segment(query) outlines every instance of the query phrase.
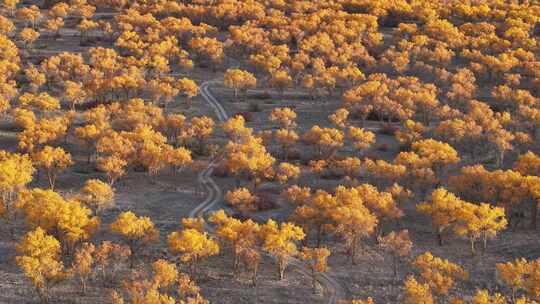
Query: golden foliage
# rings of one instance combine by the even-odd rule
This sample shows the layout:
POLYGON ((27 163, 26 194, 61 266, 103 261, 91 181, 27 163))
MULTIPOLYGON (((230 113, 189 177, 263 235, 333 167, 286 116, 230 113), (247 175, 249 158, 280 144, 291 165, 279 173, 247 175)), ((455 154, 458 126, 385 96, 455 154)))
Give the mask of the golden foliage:
POLYGON ((59 241, 52 236, 46 234, 44 230, 38 227, 36 229, 27 233, 24 237, 17 245, 17 250, 19 254, 16 258, 17 265, 21 268, 25 275, 31 280, 37 291, 42 302, 48 302, 50 290, 53 285, 68 278, 71 274, 65 269, 60 257, 61 246, 59 241))
POLYGON ((35 187, 34 189, 21 192, 15 205, 19 209, 23 211, 25 216, 26 222, 33 227, 40 227, 60 240, 63 244, 71 246, 80 241, 88 239, 97 229, 100 223, 99 218, 91 216, 92 211, 82 206, 79 201, 73 200, 67 201, 59 194, 51 190, 43 190, 35 187))
POLYGON ((419 283, 413 276, 409 276, 405 282, 404 286, 405 292, 403 304, 415 304, 419 303, 426 304, 433 304, 435 303, 431 292, 430 287, 427 283, 425 284, 419 283))
POLYGON ((219 253, 219 245, 215 241, 208 237, 207 232, 201 232, 192 228, 187 228, 180 231, 176 231, 169 234, 167 239, 170 252, 174 255, 178 255, 181 261, 191 265, 191 270, 195 271, 197 265, 201 260, 219 253))
POLYGON ((49 184, 50 189, 54 190, 56 179, 59 173, 63 171, 69 166, 73 164, 70 153, 65 152, 61 147, 54 148, 50 146, 46 146, 39 151, 35 152, 32 156, 35 163, 38 168, 42 168, 45 172, 48 178, 49 184))
POLYGON ((257 250, 256 246, 259 245, 260 232, 261 226, 250 219, 243 221, 228 216, 222 209, 210 215, 210 222, 217 225, 216 234, 222 241, 230 243, 234 258, 234 270, 238 270, 239 263, 241 258, 250 266, 256 275, 256 267, 260 258, 260 255, 257 250))
POLYGON ((228 87, 234 89, 234 96, 237 100, 239 93, 245 93, 248 89, 253 88, 257 85, 257 80, 254 75, 246 71, 241 70, 237 69, 230 69, 225 72, 224 78, 224 84, 228 87))
POLYGON ((312 277, 312 288, 315 293, 317 280, 316 275, 318 273, 323 273, 328 270, 327 259, 331 253, 329 249, 323 247, 319 248, 315 248, 303 247, 299 254, 299 258, 305 261, 308 265, 311 271, 312 277))
POLYGON ((237 209, 241 212, 246 213, 259 210, 256 202, 258 201, 258 197, 252 194, 248 189, 244 188, 238 188, 232 191, 228 191, 225 196, 225 200, 232 206, 237 209))
POLYGON ((2 157, 0 160, 0 192, 2 197, 0 205, 0 215, 10 220, 13 215, 13 204, 19 191, 23 190, 26 185, 31 182, 33 178, 34 168, 30 159, 27 155, 13 154, 7 153, 4 151, 0 151, 2 157))
POLYGON ((429 252, 425 252, 424 254, 418 256, 413 263, 413 265, 420 273, 421 278, 433 291, 440 295, 447 295, 457 281, 463 281, 468 279, 468 274, 462 267, 447 260, 436 257, 429 252))
POLYGON ((295 121, 297 117, 297 115, 292 109, 288 108, 274 108, 270 114, 269 119, 273 122, 277 122, 280 126, 281 128, 286 129, 294 128, 296 125, 295 121))
POLYGON ((298 250, 295 242, 304 239, 305 235, 301 228, 291 223, 284 223, 278 224, 274 221, 270 219, 266 224, 261 227, 261 233, 263 240, 263 249, 277 258, 279 279, 283 279, 285 270, 290 260, 290 258, 298 254, 298 250))
POLYGON ((101 211, 114 205, 114 191, 111 186, 99 180, 95 179, 91 179, 86 181, 83 187, 80 191, 80 200, 87 205, 93 209, 95 213, 100 213, 101 211))
POLYGON ((225 147, 225 153, 226 157, 225 162, 225 166, 229 172, 238 177, 247 176, 253 180, 255 187, 263 180, 273 177, 274 173, 272 166, 276 160, 266 151, 266 149, 262 143, 262 139, 251 136, 241 143, 229 142, 225 147))
POLYGON ((81 247, 76 250, 74 257, 73 264, 73 268, 74 274, 78 277, 81 284, 81 287, 83 294, 86 290, 88 280, 91 275, 93 271, 94 263, 94 254, 96 249, 94 245, 90 243, 84 243, 81 247))
POLYGON ((142 246, 156 241, 159 236, 159 231, 154 226, 153 222, 147 217, 139 217, 130 211, 120 213, 114 222, 110 224, 110 230, 122 236, 130 248, 131 254, 131 265, 133 268, 135 256, 141 248, 142 246))

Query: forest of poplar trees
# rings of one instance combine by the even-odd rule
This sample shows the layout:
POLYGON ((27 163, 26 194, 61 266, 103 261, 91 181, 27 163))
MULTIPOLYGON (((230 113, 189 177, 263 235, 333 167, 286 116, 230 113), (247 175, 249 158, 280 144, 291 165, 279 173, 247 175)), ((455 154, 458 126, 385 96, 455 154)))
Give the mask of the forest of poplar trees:
POLYGON ((0 0, 0 303, 133 304, 376 304, 540 304, 540 239, 538 219, 540 204, 540 0, 0 0))

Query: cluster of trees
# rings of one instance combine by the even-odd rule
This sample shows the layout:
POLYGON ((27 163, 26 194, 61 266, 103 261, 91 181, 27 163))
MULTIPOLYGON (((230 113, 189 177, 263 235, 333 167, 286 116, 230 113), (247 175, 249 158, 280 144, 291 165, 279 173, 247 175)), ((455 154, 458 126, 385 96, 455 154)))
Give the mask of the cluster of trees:
MULTIPOLYGON (((491 303, 504 304, 508 303, 525 304, 533 304, 538 302, 530 299, 538 298, 537 286, 538 282, 537 264, 540 260, 530 261, 521 258, 513 262, 501 263, 496 265, 498 275, 502 283, 512 291, 508 297, 500 293, 491 293, 487 290, 479 289, 469 300, 450 296, 450 291, 468 279, 468 273, 461 266, 439 257, 433 256, 429 251, 420 255, 411 263, 417 274, 408 276, 403 285, 404 293, 402 302, 407 304, 420 303, 433 304, 439 301, 458 304, 486 304, 491 303), (525 291, 526 296, 518 297, 516 291, 525 291)), ((342 301, 343 304, 375 304, 372 298, 364 300, 342 301)))
POLYGON ((88 179, 78 193, 63 195, 51 189, 32 188, 28 186, 32 180, 35 170, 30 157, 26 154, 10 153, 2 150, 2 157, 0 179, 2 183, 2 202, 0 214, 11 229, 11 235, 15 235, 15 228, 21 228, 16 221, 17 215, 22 216, 29 230, 17 244, 17 252, 16 263, 33 284, 42 302, 48 302, 52 288, 58 284, 72 278, 80 281, 83 293, 90 277, 96 276, 105 284, 111 280, 122 261, 138 251, 131 239, 139 238, 139 232, 130 234, 122 230, 130 227, 123 224, 136 224, 138 229, 147 230, 139 223, 129 222, 117 225, 125 217, 122 213, 110 229, 125 236, 129 247, 105 241, 98 247, 89 242, 101 225, 100 214, 114 205, 114 191, 108 184, 97 179, 88 179))
POLYGON ((254 285, 257 283, 257 276, 258 266, 262 257, 262 253, 265 252, 275 257, 277 262, 279 279, 283 279, 286 268, 291 259, 299 254, 296 242, 303 239, 305 235, 301 228, 291 223, 283 223, 279 224, 272 220, 268 220, 266 224, 259 224, 249 219, 243 221, 229 216, 222 210, 214 213, 210 216, 209 221, 216 226, 216 234, 219 239, 230 248, 233 258, 233 268, 235 272, 238 271, 241 261, 251 273, 252 281, 254 285))
POLYGON ((495 207, 487 203, 475 204, 463 201, 450 192, 443 188, 439 188, 432 192, 430 202, 418 204, 417 208, 419 212, 427 214, 431 216, 432 222, 438 232, 439 243, 443 244, 442 233, 451 229, 456 235, 468 238, 471 244, 471 250, 474 255, 475 249, 475 243, 478 239, 482 239, 483 243, 483 250, 485 250, 487 245, 487 240, 496 236, 497 232, 506 228, 507 222, 504 209, 501 207, 495 207))
MULTIPOLYGON (((348 178, 353 186, 339 186, 331 192, 306 186, 284 184, 283 197, 296 208, 288 219, 303 230, 305 236, 302 240, 306 246, 314 238, 316 249, 304 249, 310 252, 300 252, 298 256, 317 266, 311 259, 314 254, 324 257, 331 246, 335 246, 328 236, 332 235, 343 242, 344 250, 354 264, 362 246, 370 246, 370 237, 376 239, 377 246, 391 258, 395 276, 399 276, 398 267, 411 256, 413 244, 407 230, 391 231, 405 214, 404 208, 416 197, 426 196, 427 200, 416 205, 418 213, 429 215, 441 246, 447 232, 452 232, 455 236, 469 241, 472 255, 476 254, 476 242, 482 240, 482 254, 486 251, 487 241, 496 237, 499 232, 506 228, 514 213, 531 203, 532 208, 537 209, 535 194, 538 157, 531 151, 519 157, 512 170, 488 171, 481 166, 455 166, 468 163, 460 157, 459 152, 446 142, 413 134, 414 126, 402 131, 402 136, 411 139, 408 151, 398 153, 393 162, 362 157, 362 151, 375 142, 375 133, 353 126, 347 109, 340 109, 327 117, 332 127, 323 128, 316 126, 307 130, 301 143, 296 132, 296 114, 291 108, 274 108, 268 117, 271 122, 276 122, 279 128, 260 132, 263 141, 258 140, 252 129, 246 127, 243 116, 236 116, 225 123, 223 128, 231 139, 229 145, 242 142, 253 147, 265 143, 269 146, 278 145, 277 154, 287 159, 287 150, 302 145, 314 145, 309 170, 318 174, 330 170, 348 178), (294 139, 284 147, 278 136, 280 132, 295 133, 294 139), (341 157, 339 151, 342 147, 353 147, 361 155, 341 157), (466 201, 444 188, 441 183, 472 201, 466 201), (359 183, 360 179, 367 179, 370 183, 359 183)), ((417 257, 410 265, 418 272, 418 277, 408 277, 403 287, 403 303, 434 303, 448 298, 456 284, 468 280, 468 275, 465 269, 459 265, 427 252, 417 257)), ((237 188, 226 193, 226 201, 245 216, 258 209, 256 203, 259 198, 247 188, 237 188)), ((508 300, 501 294, 491 294, 485 290, 479 290, 470 303, 492 303, 493 299, 518 303, 535 303, 524 297, 518 298, 514 295, 508 300)), ((227 164, 236 159, 249 160, 245 153, 246 148, 227 155, 225 160, 227 164)), ((242 229, 257 230, 257 223, 232 219, 242 229)), ((242 260, 241 252, 248 249, 232 245, 237 266, 242 260)), ((273 171, 272 161, 261 161, 266 172, 273 171)), ((257 155, 264 159, 268 151, 261 146, 257 155)), ((251 170, 256 171, 257 158, 252 158, 251 170)), ((453 298, 451 303, 465 303, 465 299, 453 298)), ((260 177, 247 174, 248 178, 255 179, 260 177)), ((246 238, 251 234, 243 230, 246 238)), ((266 181, 271 181, 273 177, 267 176, 266 181)), ((534 271, 534 266, 530 266, 528 271, 534 271)), ((250 246, 256 242, 251 238, 250 246)), ((537 296, 527 293, 533 299, 537 296)))
MULTIPOLYGON (((17 264, 34 285, 42 303, 48 303, 53 287, 68 280, 75 280, 79 282, 82 293, 85 293, 90 280, 100 282, 105 286, 114 286, 121 278, 123 283, 122 289, 112 291, 111 298, 112 303, 150 303, 159 299, 168 303, 180 301, 203 304, 208 302, 201 296, 199 287, 192 281, 188 275, 179 271, 175 263, 160 259, 155 261, 148 270, 143 268, 125 274, 126 262, 130 259, 132 269, 135 254, 141 249, 141 245, 147 244, 157 239, 158 233, 149 218, 139 217, 130 212, 126 212, 119 215, 115 222, 110 225, 110 230, 121 235, 127 245, 116 244, 109 241, 104 241, 98 246, 88 242, 83 243, 80 239, 76 250, 66 254, 65 243, 60 241, 39 226, 26 234, 17 245, 18 255, 15 260, 17 264), (71 262, 67 262, 65 258, 67 254, 71 255, 71 262)), ((78 236, 69 236, 73 238, 78 236)))
MULTIPOLYGON (((2 150, 2 157, 0 179, 2 183, 2 202, 0 215, 9 224, 17 228, 16 216, 21 214, 29 230, 17 244, 17 252, 16 263, 34 286, 43 304, 49 301, 53 287, 68 280, 78 280, 84 293, 90 281, 100 282, 106 286, 117 283, 121 280, 125 280, 125 291, 114 291, 112 297, 115 303, 122 303, 124 298, 133 303, 161 298, 184 300, 190 303, 208 303, 201 295, 198 288, 187 275, 178 271, 175 264, 164 260, 158 260, 152 264, 152 274, 147 274, 145 269, 139 269, 132 273, 126 273, 128 258, 130 268, 135 267, 135 262, 147 245, 157 241, 160 233, 148 217, 140 217, 129 211, 119 214, 114 222, 109 225, 110 232, 118 234, 124 244, 120 244, 104 241, 98 246, 91 242, 92 236, 98 232, 101 224, 100 215, 114 204, 114 190, 108 183, 95 179, 88 179, 77 194, 63 195, 51 189, 32 188, 27 187, 32 180, 34 169, 31 158, 26 154, 10 153, 2 150)), ((190 229, 183 231, 183 235, 178 237, 175 231, 169 237, 171 255, 183 253, 181 260, 185 262, 199 259, 203 254, 196 252, 200 238, 189 236, 190 229), (189 242, 182 247, 182 242, 189 242)), ((217 253, 218 248, 215 242, 206 240, 215 246, 213 254, 217 253)), ((208 244, 202 244, 203 248, 208 251, 208 244)))
POLYGON ((205 140, 212 134, 214 123, 210 117, 193 117, 190 121, 182 114, 164 113, 162 109, 141 99, 135 98, 122 103, 118 102, 93 108, 77 115, 84 121, 81 126, 73 126, 73 118, 78 114, 70 112, 38 118, 33 111, 22 108, 14 108, 14 122, 24 129, 17 135, 20 150, 30 155, 37 168, 42 169, 48 178, 51 189, 54 188, 57 175, 73 163, 70 153, 59 147, 53 147, 69 139, 82 144, 86 151, 89 164, 94 156, 98 168, 107 174, 109 183, 112 184, 134 166, 143 166, 153 177, 166 166, 172 167, 174 171, 191 163, 192 157, 190 149, 195 149, 200 153, 206 153, 205 140))
MULTIPOLYGON (((298 178, 301 173, 300 167, 291 163, 284 161, 279 163, 276 159, 266 148, 265 141, 274 136, 278 137, 281 131, 290 134, 289 139, 275 140, 282 146, 285 160, 291 147, 297 140, 298 136, 293 129, 296 114, 291 109, 285 108, 277 108, 272 112, 271 119, 274 121, 278 121, 283 128, 276 131, 276 133, 263 132, 255 135, 254 130, 246 126, 245 119, 240 115, 231 118, 222 124, 222 128, 229 138, 228 142, 224 148, 224 166, 228 173, 233 176, 239 181, 242 179, 252 180, 252 189, 256 191, 261 182, 274 180, 278 181, 282 184, 286 184, 298 178)), ((255 203, 255 199, 249 197, 241 193, 249 190, 246 189, 240 189, 231 193, 229 202, 234 205, 233 201, 237 201, 243 205, 255 203)))

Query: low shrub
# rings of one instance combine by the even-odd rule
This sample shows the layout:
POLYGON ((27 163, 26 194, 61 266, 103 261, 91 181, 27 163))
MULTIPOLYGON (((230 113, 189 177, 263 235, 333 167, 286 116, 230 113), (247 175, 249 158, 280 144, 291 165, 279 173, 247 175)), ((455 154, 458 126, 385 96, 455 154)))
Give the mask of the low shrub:
POLYGON ((256 201, 257 209, 260 211, 262 211, 274 209, 278 206, 275 202, 271 193, 266 192, 262 191, 264 192, 257 192, 256 195, 259 199, 256 201))
POLYGON ((227 177, 229 175, 227 170, 225 166, 225 165, 220 163, 217 167, 214 168, 213 172, 213 176, 222 178, 227 177))
POLYGON ((261 112, 262 110, 260 104, 256 102, 251 102, 248 107, 248 111, 251 112, 261 112))
POLYGON ((267 92, 259 92, 255 93, 249 94, 249 97, 253 99, 267 100, 272 98, 272 96, 267 92))
POLYGON ((388 151, 389 149, 389 145, 387 144, 382 144, 378 146, 377 149, 378 150, 384 152, 388 151))
POLYGON ((380 131, 380 134, 392 136, 394 136, 398 129, 398 126, 391 124, 386 123, 386 124, 383 125, 380 131))
POLYGON ((247 122, 252 122, 254 118, 253 113, 245 111, 241 111, 243 112, 238 112, 233 116, 238 116, 238 115, 243 117, 246 123, 247 122))

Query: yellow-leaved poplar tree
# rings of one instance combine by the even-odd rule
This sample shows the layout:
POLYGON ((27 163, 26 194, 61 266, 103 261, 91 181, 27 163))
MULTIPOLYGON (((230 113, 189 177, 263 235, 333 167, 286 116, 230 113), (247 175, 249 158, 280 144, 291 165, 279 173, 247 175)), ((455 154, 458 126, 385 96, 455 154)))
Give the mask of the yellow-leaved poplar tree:
POLYGON ((435 302, 432 295, 430 287, 427 283, 423 284, 418 282, 413 276, 409 276, 405 282, 404 289, 405 293, 403 303, 406 304, 434 304, 435 302))
POLYGON ((328 270, 327 259, 331 254, 330 250, 324 247, 317 248, 303 247, 299 254, 300 259, 306 262, 311 272, 312 280, 312 288, 314 293, 316 292, 317 284, 317 274, 326 272, 328 270))
POLYGON ((95 214, 99 214, 105 209, 110 207, 114 205, 114 191, 110 185, 101 181, 97 179, 91 179, 86 181, 83 187, 80 191, 79 199, 93 210, 95 214))
POLYGON ((210 222, 216 225, 216 234, 220 240, 229 244, 234 258, 233 269, 237 272, 240 262, 240 258, 243 257, 250 261, 258 255, 257 250, 257 246, 260 242, 260 225, 249 219, 242 221, 233 217, 228 216, 222 209, 210 215, 210 222))
POLYGON ((36 289, 40 299, 41 303, 48 303, 50 296, 50 292, 52 287, 68 278, 71 274, 65 268, 60 258, 61 245, 59 241, 52 236, 47 234, 44 230, 39 227, 34 230, 27 233, 21 241, 17 245, 18 256, 16 258, 16 263, 22 270, 26 277, 30 279, 36 289))
POLYGON ((206 232, 202 232, 196 229, 189 228, 179 231, 175 231, 168 235, 168 244, 170 252, 174 255, 179 255, 181 261, 190 265, 190 270, 192 274, 195 273, 198 264, 201 260, 219 253, 219 246, 217 242, 210 238, 206 232))
POLYGON ((96 250, 95 246, 91 243, 83 243, 80 248, 75 251, 72 268, 80 283, 82 292, 85 293, 87 289, 87 284, 89 279, 92 274, 94 269, 95 263, 94 255, 96 250))
POLYGON ((40 227, 62 242, 62 248, 68 252, 77 244, 82 241, 89 239, 92 234, 97 230, 100 224, 99 218, 92 215, 92 211, 84 206, 78 201, 73 199, 69 200, 64 199, 60 194, 51 190, 46 190, 35 188, 30 190, 25 190, 20 193, 17 201, 14 206, 22 211, 28 224, 33 227, 40 227))
POLYGON ((32 181, 32 177, 34 170, 32 163, 28 155, 12 154, 0 150, 0 192, 1 196, 0 209, 0 216, 3 216, 8 222, 12 219, 14 210, 13 205, 17 197, 17 195, 26 185, 32 181))
POLYGON ((425 253, 417 257, 412 264, 419 272, 424 283, 428 284, 433 291, 439 295, 446 296, 454 286, 457 281, 464 281, 468 279, 468 273, 460 266, 445 259, 434 256, 429 252, 425 252, 425 253))
POLYGON ((298 253, 296 242, 304 239, 305 235, 301 228, 291 223, 283 223, 279 224, 270 219, 266 224, 261 227, 261 232, 263 240, 263 249, 277 259, 279 280, 283 279, 286 268, 291 258, 297 255, 298 253))
POLYGON ((134 265, 136 255, 147 245, 157 240, 159 236, 159 231, 155 228, 153 223, 149 217, 139 217, 129 210, 120 214, 110 226, 111 231, 122 236, 124 240, 129 247, 131 252, 130 258, 130 266, 133 267, 134 265))
POLYGON ((256 86, 257 80, 254 75, 246 71, 238 69, 230 69, 225 72, 224 79, 224 84, 228 87, 234 89, 234 98, 236 102, 240 93, 245 94, 247 90, 256 86))
POLYGON ((33 154, 32 156, 35 163, 38 168, 42 168, 45 172, 47 176, 50 189, 54 190, 55 185, 58 174, 64 170, 69 166, 73 164, 70 153, 65 152, 63 148, 57 147, 45 146, 43 149, 33 154))

